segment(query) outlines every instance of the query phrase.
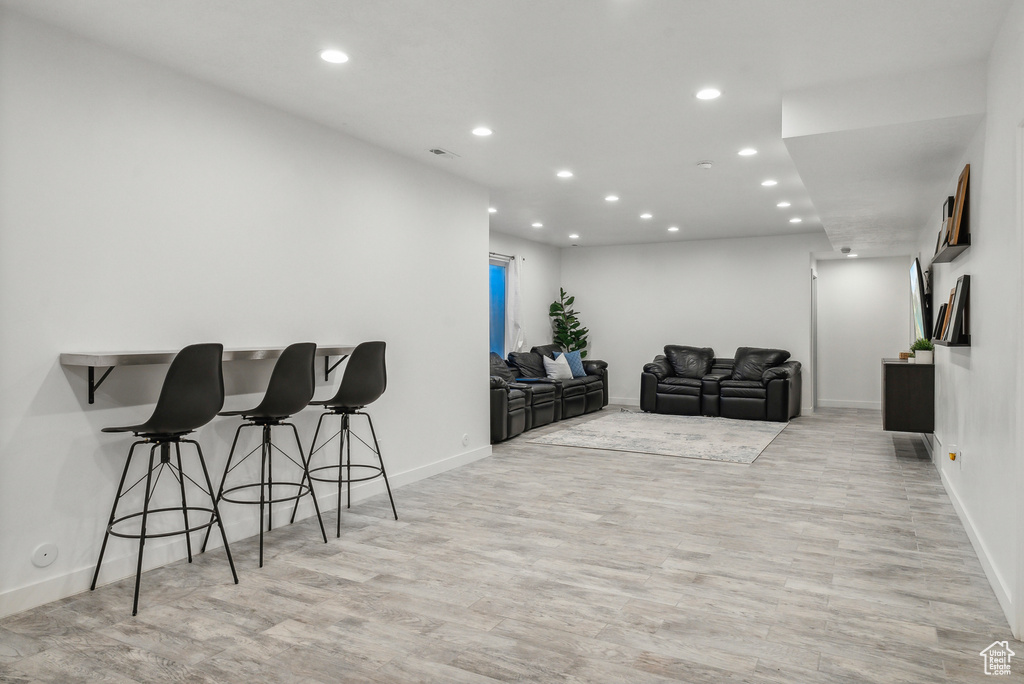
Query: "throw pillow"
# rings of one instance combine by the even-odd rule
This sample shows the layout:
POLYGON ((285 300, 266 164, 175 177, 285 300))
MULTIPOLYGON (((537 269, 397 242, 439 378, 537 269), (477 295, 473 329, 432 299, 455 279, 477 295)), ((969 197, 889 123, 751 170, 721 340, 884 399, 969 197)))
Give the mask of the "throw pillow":
POLYGON ((543 357, 539 354, 530 352, 511 352, 508 356, 510 361, 518 368, 517 378, 542 378, 546 377, 546 372, 542 361, 543 357))
POLYGON ((561 355, 565 357, 572 372, 573 378, 583 377, 587 374, 583 366, 583 363, 580 354, 580 350, 569 352, 557 352, 553 355, 557 360, 561 355))
POLYGON ((555 359, 550 359, 543 356, 543 361, 546 372, 549 379, 562 380, 569 380, 573 379, 573 374, 568 362, 563 355, 555 359))
POLYGON ((762 381, 764 371, 768 368, 782 364, 789 359, 790 353, 786 350, 741 347, 736 349, 732 380, 762 381))
POLYGON ((490 360, 490 375, 502 378, 507 383, 511 383, 515 381, 515 375, 502 358, 496 352, 490 352, 489 358, 490 360))
POLYGON ((710 373, 713 365, 714 353, 713 348, 700 348, 688 346, 666 345, 664 349, 665 355, 677 377, 699 379, 710 373))

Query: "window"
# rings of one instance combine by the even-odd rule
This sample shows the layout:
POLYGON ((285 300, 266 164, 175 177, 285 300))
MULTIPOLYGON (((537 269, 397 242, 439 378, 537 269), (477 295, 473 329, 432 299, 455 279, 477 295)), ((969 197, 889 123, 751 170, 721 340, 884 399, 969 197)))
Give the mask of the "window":
POLYGON ((492 260, 489 266, 489 310, 490 351, 505 357, 505 322, 506 300, 506 275, 507 263, 503 261, 492 260))

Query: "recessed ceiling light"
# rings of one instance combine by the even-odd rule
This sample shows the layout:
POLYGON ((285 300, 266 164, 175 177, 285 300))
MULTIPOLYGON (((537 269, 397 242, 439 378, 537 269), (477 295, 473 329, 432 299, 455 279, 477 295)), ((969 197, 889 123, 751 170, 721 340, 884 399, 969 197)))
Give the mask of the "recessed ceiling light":
POLYGON ((326 62, 334 64, 339 64, 347 62, 350 58, 345 53, 335 49, 324 49, 319 54, 321 59, 326 62))
POLYGON ((791 223, 801 223, 803 219, 796 217, 789 219, 790 224, 791 223))
POLYGON ((846 255, 849 258, 856 258, 858 255, 855 253, 850 253, 846 255))
POLYGON ((533 228, 539 228, 543 227, 543 224, 540 222, 535 222, 531 224, 533 228))
POLYGON ((742 149, 737 153, 741 156, 752 156, 757 154, 757 150, 749 147, 742 149))
POLYGON ((619 200, 619 197, 615 195, 609 195, 605 197, 605 200, 609 202, 615 202, 619 200))
POLYGON ((713 165, 713 160, 702 160, 698 161, 696 165, 700 168, 705 169, 711 169, 713 165))
POLYGON ((667 229, 670 232, 676 232, 680 229, 676 226, 672 226, 667 229))
POLYGON ((640 215, 641 220, 642 219, 651 219, 653 214, 649 213, 644 213, 640 215))
POLYGON ((778 185, 776 180, 768 179, 769 180, 762 181, 761 185, 767 187, 778 185))
POLYGON ((493 131, 489 128, 481 126, 473 129, 472 132, 475 136, 484 137, 492 135, 493 131))
POLYGON ((492 214, 495 213, 497 213, 497 209, 493 207, 489 207, 488 212, 492 214))
POLYGON ((580 235, 576 234, 570 234, 569 237, 571 239, 578 239, 580 235))
POLYGON ((566 170, 558 171, 556 175, 560 178, 570 178, 574 176, 573 172, 566 170))
POLYGON ((697 92, 696 95, 697 99, 708 100, 718 98, 721 94, 720 90, 713 88, 706 88, 697 92))
POLYGON ((790 202, 786 201, 780 201, 776 206, 780 208, 786 208, 791 206, 790 202))

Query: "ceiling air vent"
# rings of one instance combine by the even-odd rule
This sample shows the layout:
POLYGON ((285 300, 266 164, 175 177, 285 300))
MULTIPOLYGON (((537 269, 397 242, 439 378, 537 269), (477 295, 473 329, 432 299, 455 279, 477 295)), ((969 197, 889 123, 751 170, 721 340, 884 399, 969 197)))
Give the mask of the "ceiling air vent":
POLYGON ((446 150, 442 148, 433 148, 427 151, 434 155, 447 159, 454 159, 459 157, 459 155, 453 152, 446 150))

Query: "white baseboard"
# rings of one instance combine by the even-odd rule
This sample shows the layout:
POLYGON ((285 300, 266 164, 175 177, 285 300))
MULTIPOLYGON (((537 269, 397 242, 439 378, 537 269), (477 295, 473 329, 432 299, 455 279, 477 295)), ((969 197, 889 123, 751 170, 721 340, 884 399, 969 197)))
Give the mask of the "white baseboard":
POLYGON ((640 406, 640 402, 639 398, 631 397, 627 398, 619 397, 609 397, 609 404, 610 404, 639 407, 640 406))
MULTIPOLYGON (((89 565, 39 582, 0 593, 0 618, 8 616, 86 591, 90 585, 95 566, 89 565)), ((490 456, 492 447, 488 445, 400 473, 389 474, 389 482, 393 490, 490 456)), ((102 565, 98 585, 102 586, 135 575, 137 556, 130 544, 116 544, 112 538, 102 565)), ((149 570, 186 558, 188 550, 183 536, 160 544, 158 539, 147 541, 143 570, 149 570)), ((225 527, 229 540, 240 541, 258 533, 255 519, 247 515, 245 520, 226 522, 225 527)), ((387 492, 382 479, 355 484, 352 488, 353 503, 387 492)), ((337 508, 337 493, 316 497, 322 513, 337 508)), ((274 517, 285 521, 291 512, 291 505, 285 503, 274 508, 274 517)), ((311 502, 305 501, 300 506, 297 519, 305 519, 315 514, 311 502)), ((208 548, 212 551, 221 547, 220 534, 214 529, 208 548)), ((193 534, 193 552, 198 553, 201 535, 193 534)), ((225 563, 225 576, 230 582, 230 572, 225 563)), ((397 499, 396 504, 401 511, 401 500, 397 499)))
POLYGON ((817 408, 851 408, 858 409, 881 410, 881 402, 831 399, 817 399, 817 408))
MULTIPOLYGON (((940 463, 936 464, 943 485, 966 532, 978 557, 987 578, 1006 617, 1013 634, 1017 636, 1020 632, 1019 627, 1015 625, 1016 607, 1013 601, 1013 594, 1002 575, 990 560, 991 556, 986 546, 978 534, 975 526, 969 514, 962 504, 959 496, 953 484, 942 470, 940 463)), ((926 439, 926 444, 930 441, 926 439)))

